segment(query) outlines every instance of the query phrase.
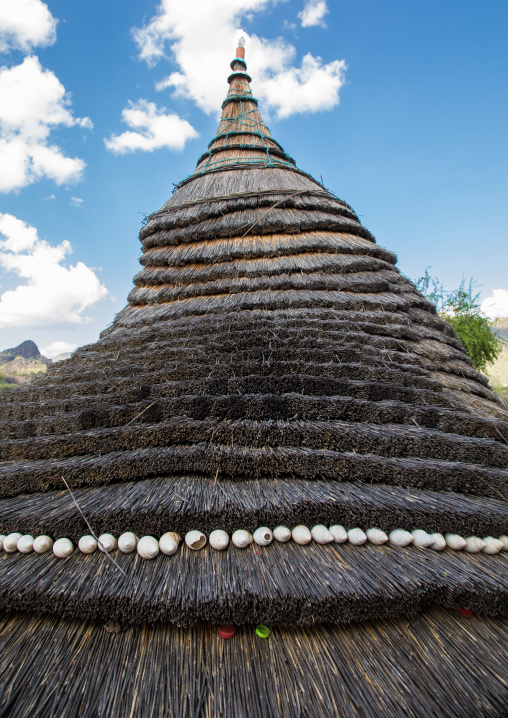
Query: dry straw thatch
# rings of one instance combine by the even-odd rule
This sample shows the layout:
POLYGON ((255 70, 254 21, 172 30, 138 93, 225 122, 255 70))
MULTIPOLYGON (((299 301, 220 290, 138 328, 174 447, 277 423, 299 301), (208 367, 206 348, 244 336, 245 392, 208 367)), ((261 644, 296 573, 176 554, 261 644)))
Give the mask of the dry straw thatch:
MULTIPOLYGON (((454 332, 397 269, 395 255, 378 245, 350 207, 296 167, 261 119, 243 58, 236 58, 218 132, 192 173, 140 230, 143 254, 128 304, 96 343, 81 349, 32 384, 6 394, 0 407, 0 531, 79 539, 88 529, 63 483, 63 476, 96 533, 159 535, 167 531, 211 530, 341 523, 347 528, 415 529, 483 536, 508 534, 508 413, 470 362, 454 332)), ((5 554, 0 575, 0 607, 6 612, 0 626, 0 715, 19 716, 313 716, 470 716, 501 716, 508 697, 506 670, 502 660, 508 603, 507 552, 492 556, 391 546, 301 545, 292 542, 261 548, 192 551, 184 547, 174 556, 145 561, 135 554, 115 557, 126 577, 101 553, 69 556, 5 554), (210 622, 246 624, 231 643, 220 643, 210 622), (269 642, 254 641, 248 625, 262 620, 274 629, 269 642), (448 610, 459 606, 482 612, 468 623, 448 610), (106 634, 101 620, 131 625, 125 633, 106 634)))

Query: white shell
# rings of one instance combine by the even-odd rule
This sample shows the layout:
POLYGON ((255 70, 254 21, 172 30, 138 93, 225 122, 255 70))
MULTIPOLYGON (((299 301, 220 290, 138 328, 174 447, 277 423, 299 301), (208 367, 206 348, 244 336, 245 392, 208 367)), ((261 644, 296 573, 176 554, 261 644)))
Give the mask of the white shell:
POLYGON ((3 550, 3 545, 4 539, 7 537, 4 535, 0 535, 0 550, 3 550))
POLYGON ((24 535, 18 540, 17 545, 17 550, 22 553, 29 553, 33 551, 33 547, 34 537, 30 535, 24 535))
POLYGON ((274 539, 280 542, 286 542, 290 540, 292 535, 291 531, 288 527, 280 525, 276 527, 273 532, 274 539))
POLYGON ((178 545, 182 542, 182 537, 176 532, 167 532, 163 535, 168 536, 174 540, 177 544, 178 545))
POLYGON ((78 543, 78 547, 81 552, 85 554, 90 554, 94 552, 97 548, 98 544, 96 540, 92 535, 86 535, 81 537, 78 543))
POLYGON ((161 552, 165 555, 171 555, 175 554, 178 548, 179 542, 175 537, 181 538, 174 532, 168 532, 163 534, 159 540, 159 547, 161 552))
POLYGON ((143 536, 139 541, 137 545, 137 551, 140 556, 144 559, 153 559, 158 555, 159 551, 159 542, 154 537, 150 536, 143 536))
POLYGON ((490 536, 483 539, 485 546, 483 549, 483 553, 490 554, 496 554, 500 552, 503 548, 504 544, 499 540, 490 536))
POLYGON ((466 545, 464 549, 467 553, 478 553, 482 551, 485 546, 485 542, 480 538, 475 536, 471 536, 466 539, 466 545))
POLYGON ((136 550, 137 545, 139 540, 135 534, 131 532, 125 532, 119 537, 118 542, 118 547, 121 552, 127 554, 131 553, 136 550))
POLYGON ((413 539, 413 544, 419 547, 424 548, 430 547, 434 542, 434 538, 425 531, 420 529, 416 529, 411 532, 413 539))
POLYGON ((464 538, 457 534, 448 533, 444 535, 446 542, 447 547, 453 550, 461 550, 465 547, 466 543, 464 538))
POLYGON ((71 555, 74 549, 73 543, 67 538, 61 538, 54 542, 53 547, 53 553, 59 558, 65 558, 71 555))
POLYGON ((438 551, 442 550, 447 546, 446 541, 444 537, 441 533, 434 533, 430 535, 435 541, 428 547, 433 550, 438 551))
POLYGON ((222 530, 215 530, 210 533, 209 538, 209 542, 211 547, 217 550, 223 550, 228 547, 229 541, 229 537, 228 533, 222 530))
POLYGON ((3 543, 4 552, 12 553, 17 550, 17 544, 18 540, 22 537, 22 533, 17 532, 7 535, 3 543))
POLYGON ((292 529, 292 538, 297 544, 301 545, 305 545, 311 542, 312 538, 311 533, 307 526, 302 525, 298 525, 292 529))
POLYGON ((194 550, 198 550, 204 547, 206 543, 206 536, 201 532, 196 530, 192 530, 187 533, 185 537, 185 542, 189 548, 194 550))
POLYGON ((118 544, 116 538, 112 534, 106 533, 99 536, 98 545, 99 550, 103 552, 110 552, 116 549, 118 544))
POLYGON ((377 528, 371 528, 366 531, 368 541, 374 545, 381 545, 389 541, 387 534, 383 531, 377 528))
POLYGON ((311 534, 312 538, 316 543, 321 544, 327 544, 334 541, 333 536, 325 525, 315 525, 311 530, 311 534))
POLYGON ((389 534, 389 541, 393 544, 402 547, 409 545, 413 542, 413 538, 412 534, 407 531, 400 529, 394 529, 389 534))
POLYGON ((295 543, 296 543, 300 546, 304 546, 312 541, 312 535, 308 527, 301 524, 297 524, 291 532, 291 537, 295 543))
MULTIPOLYGON (((508 537, 507 535, 503 535, 499 537, 499 539, 503 544, 503 551, 508 551, 508 537)), ((1 537, 0 535, 0 539, 1 541, 1 537)))
POLYGON ((232 543, 238 548, 245 548, 253 542, 252 534, 245 530, 236 530, 232 535, 232 543))
POLYGON ((333 525, 328 528, 333 537, 334 543, 345 543, 348 538, 347 532, 342 525, 333 525))
POLYGON ((273 540, 273 533, 269 528, 265 527, 259 527, 253 534, 253 539, 255 543, 261 546, 265 546, 270 544, 273 540))
POLYGON ((46 535, 41 535, 36 538, 33 543, 33 549, 35 553, 41 554, 51 550, 53 546, 53 542, 52 538, 46 535))
POLYGON ((367 535, 362 529, 358 528, 355 528, 348 530, 348 539, 351 544, 357 546, 363 545, 367 540, 367 535))

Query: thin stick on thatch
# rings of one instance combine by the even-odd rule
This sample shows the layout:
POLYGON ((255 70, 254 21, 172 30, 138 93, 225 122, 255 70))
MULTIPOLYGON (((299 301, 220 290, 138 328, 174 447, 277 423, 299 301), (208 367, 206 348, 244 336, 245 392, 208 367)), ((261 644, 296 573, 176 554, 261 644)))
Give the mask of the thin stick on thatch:
POLYGON ((123 575, 127 578, 127 574, 125 572, 118 564, 104 547, 102 543, 93 530, 93 529, 78 504, 67 482, 63 476, 61 477, 70 495, 73 502, 87 525, 91 533, 97 542, 102 548, 104 553, 123 575))
MULTIPOLYGON (((243 239, 253 228, 257 224, 271 211, 279 205, 286 201, 287 196, 273 205, 254 222, 247 230, 242 236, 241 239, 243 239)), ((306 192, 306 190, 298 191, 291 195, 293 197, 300 195, 306 192)))
POLYGON ((138 414, 128 422, 125 426, 128 426, 138 419, 140 417, 150 408, 157 402, 155 401, 146 407, 138 414))

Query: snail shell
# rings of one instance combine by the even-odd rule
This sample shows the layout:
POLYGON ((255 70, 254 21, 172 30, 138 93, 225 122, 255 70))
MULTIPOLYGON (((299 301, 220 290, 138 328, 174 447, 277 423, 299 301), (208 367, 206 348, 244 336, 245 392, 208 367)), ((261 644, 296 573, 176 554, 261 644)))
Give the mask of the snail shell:
POLYGON ((411 532, 413 539, 413 544, 417 546, 422 548, 426 548, 432 545, 434 542, 434 538, 425 531, 420 529, 416 529, 411 532))
POLYGON ((135 534, 131 532, 125 532, 119 537, 118 542, 118 546, 119 550, 123 553, 129 554, 136 550, 137 545, 139 540, 135 534))
POLYGON ((229 536, 226 531, 220 530, 215 530, 210 533, 209 538, 209 542, 211 547, 217 550, 223 550, 228 547, 229 541, 229 536))
POLYGON ((273 535, 276 541, 281 542, 286 542, 290 540, 292 535, 291 531, 288 527, 280 525, 275 528, 273 532, 273 535))
POLYGON ((67 538, 61 538, 54 542, 53 547, 53 553, 59 558, 65 558, 71 555, 74 549, 73 543, 67 538))
POLYGON ((253 539, 255 543, 261 546, 265 546, 270 544, 273 540, 273 533, 269 528, 265 527, 259 527, 253 534, 253 539))
POLYGON ((368 541, 374 545, 381 545, 388 542, 388 538, 387 534, 383 531, 379 529, 374 527, 367 530, 366 534, 368 541))
POLYGON ((485 545, 481 552, 492 555, 499 553, 503 548, 504 544, 499 540, 493 537, 489 536, 483 539, 485 545))
POLYGON ((316 543, 323 544, 327 544, 333 542, 334 538, 326 526, 322 525, 315 525, 311 530, 311 534, 312 538, 316 543))
POLYGON ((116 539, 113 535, 108 533, 104 533, 99 536, 98 545, 99 550, 103 552, 110 552, 116 549, 118 544, 116 539))
POLYGON ((163 534, 159 540, 159 547, 161 552, 165 555, 171 555, 175 554, 178 548, 179 542, 175 538, 177 535, 180 540, 182 539, 174 532, 168 532, 163 534))
POLYGON ((245 530, 236 530, 232 535, 232 543, 238 548, 245 548, 253 542, 252 534, 245 530))
POLYGON ((345 529, 342 525, 333 525, 328 528, 333 537, 334 543, 345 543, 348 539, 347 531, 345 529))
POLYGON ((305 545, 311 542, 312 538, 311 533, 307 526, 302 525, 298 525, 292 529, 292 538, 297 544, 301 545, 305 545))
POLYGON ((471 536, 466 539, 466 544, 464 550, 469 553, 477 553, 481 552, 484 548, 486 544, 481 538, 475 536, 471 536))
MULTIPOLYGON (((508 537, 507 535, 503 535, 499 537, 499 539, 503 544, 503 551, 508 551, 508 537)), ((0 538, 1 540, 1 535, 0 538)))
POLYGON ((457 534, 448 533, 444 535, 446 542, 447 547, 453 550, 461 550, 465 547, 466 543, 464 538, 457 534))
POLYGON ((205 535, 201 532, 196 530, 192 530, 187 533, 185 537, 185 542, 189 548, 195 550, 199 550, 205 546, 207 540, 205 535))
POLYGON ((353 528, 348 531, 348 539, 351 544, 356 546, 363 545, 367 540, 367 535, 362 529, 358 528, 353 528))
POLYGON ((447 546, 446 541, 444 537, 441 533, 434 533, 430 535, 435 541, 428 547, 433 550, 438 551, 442 550, 447 546))
POLYGON ((29 553, 33 551, 34 536, 29 535, 24 535, 18 540, 17 545, 17 550, 22 553, 29 553))
POLYGON ((53 545, 53 540, 49 536, 45 535, 41 535, 36 538, 33 543, 33 549, 35 553, 41 554, 46 552, 52 549, 53 545))
POLYGON ((400 529, 395 529, 389 533, 389 542, 397 546, 402 547, 409 545, 413 542, 413 538, 412 534, 407 531, 400 529))
POLYGON ((97 548, 98 544, 96 540, 92 535, 86 535, 81 537, 78 543, 78 547, 81 552, 85 554, 90 554, 94 552, 97 548))
POLYGON ((158 555, 159 551, 159 542, 154 537, 150 536, 143 536, 139 541, 137 545, 137 551, 140 556, 144 559, 153 559, 158 555))
POLYGON ((5 552, 12 553, 17 550, 17 543, 22 536, 22 534, 18 532, 10 534, 6 536, 3 542, 3 547, 5 552))

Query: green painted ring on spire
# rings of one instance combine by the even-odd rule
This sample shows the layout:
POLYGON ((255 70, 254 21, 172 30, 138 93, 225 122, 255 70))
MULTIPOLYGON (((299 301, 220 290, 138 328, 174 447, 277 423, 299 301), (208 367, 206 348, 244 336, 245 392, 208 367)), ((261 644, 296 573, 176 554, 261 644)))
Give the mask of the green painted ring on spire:
POLYGON ((252 79, 246 72, 238 71, 237 72, 233 72, 227 79, 227 80, 230 85, 232 81, 236 79, 244 79, 248 81, 249 83, 253 80, 252 79))

